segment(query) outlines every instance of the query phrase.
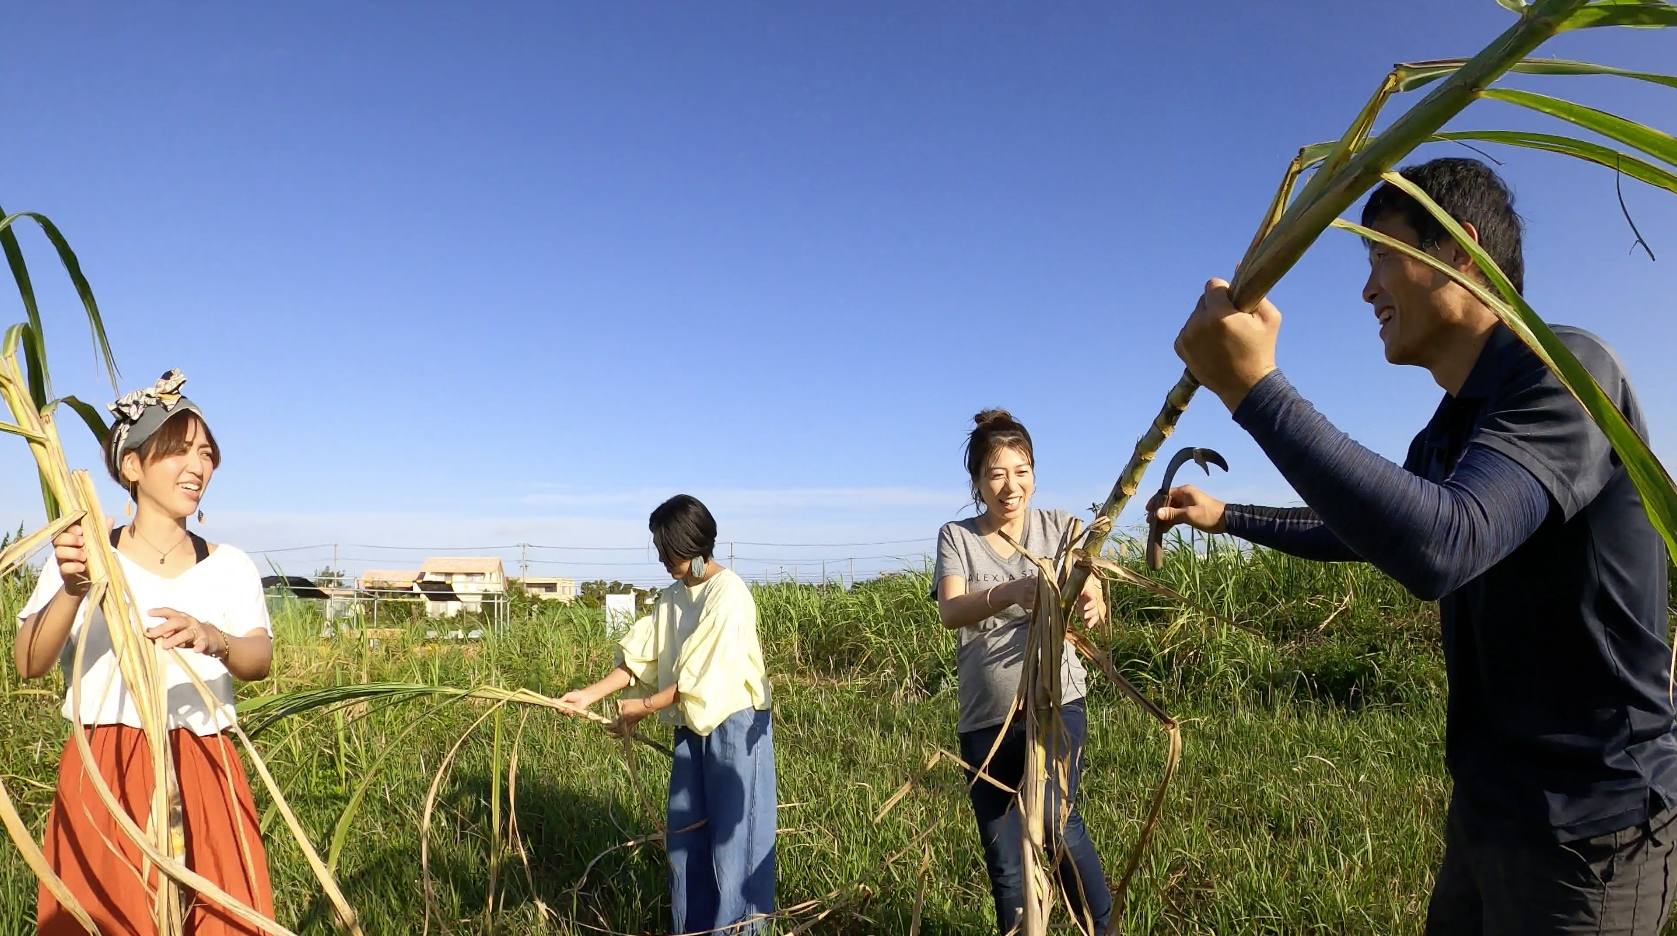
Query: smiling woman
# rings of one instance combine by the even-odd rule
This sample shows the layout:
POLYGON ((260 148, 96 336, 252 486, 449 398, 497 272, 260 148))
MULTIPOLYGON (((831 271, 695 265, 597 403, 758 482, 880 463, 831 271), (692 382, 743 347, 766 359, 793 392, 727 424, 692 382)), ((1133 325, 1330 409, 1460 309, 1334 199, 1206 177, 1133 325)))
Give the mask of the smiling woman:
MULTIPOLYGON (((1020 551, 1053 557, 1068 538, 1074 521, 1068 513, 1031 508, 1035 479, 1034 451, 1028 430, 1003 409, 979 412, 967 443, 966 465, 975 501, 984 508, 977 517, 945 524, 939 534, 935 577, 940 618, 946 627, 956 631, 960 751, 969 769, 969 791, 988 870, 999 933, 1016 932, 1024 903, 1022 824, 1015 795, 988 782, 975 782, 974 767, 1005 787, 1019 788, 1025 772, 1027 739, 1024 720, 1009 717, 1017 704, 1029 629, 1037 593, 1036 567, 1020 551)), ((1100 934, 1108 930, 1113 905, 1099 860, 1074 804, 1061 828, 1049 828, 1045 834, 1062 856, 1058 869, 1074 918, 1100 934)), ((1068 761, 1066 788, 1049 794, 1074 803, 1081 766, 1085 720, 1086 673, 1081 662, 1070 651, 1061 658, 1066 750, 1056 753, 1068 761)), ((1079 598, 1080 619, 1092 625, 1104 618, 1107 610, 1098 579, 1089 579, 1079 598)))
MULTIPOLYGON (((220 451, 199 409, 179 392, 186 378, 172 370, 150 388, 126 395, 110 407, 118 421, 106 438, 106 468, 129 492, 136 506, 133 524, 108 534, 137 605, 150 620, 145 635, 160 649, 193 651, 170 659, 165 670, 166 706, 179 798, 169 804, 184 830, 185 865, 269 919, 273 914, 271 888, 251 792, 228 730, 235 724, 232 679, 263 679, 272 665, 270 627, 258 571, 247 555, 232 546, 213 546, 186 529, 220 461, 220 451)), ((59 661, 68 687, 63 714, 72 724, 88 727, 89 764, 75 736, 65 747, 43 850, 48 863, 104 933, 156 933, 156 899, 148 886, 127 886, 145 878, 146 859, 100 800, 90 794, 84 771, 97 770, 136 823, 143 823, 157 780, 138 708, 123 679, 103 611, 85 600, 90 592, 88 544, 78 523, 54 538, 54 555, 21 613, 15 660, 21 677, 38 678, 59 661)), ((199 902, 186 912, 187 931, 204 936, 258 932, 209 903, 199 902)), ((44 934, 83 933, 84 928, 43 885, 39 894, 38 931, 44 934)))

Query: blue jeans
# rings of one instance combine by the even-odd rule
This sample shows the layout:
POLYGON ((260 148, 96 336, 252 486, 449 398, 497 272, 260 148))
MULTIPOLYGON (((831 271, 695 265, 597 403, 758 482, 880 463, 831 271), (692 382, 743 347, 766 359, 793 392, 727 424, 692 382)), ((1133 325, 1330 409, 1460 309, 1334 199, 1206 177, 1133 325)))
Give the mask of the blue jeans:
MULTIPOLYGON (((1087 729, 1085 703, 1081 700, 1063 705, 1062 714, 1070 756, 1066 801, 1072 804, 1061 842, 1051 821, 1045 835, 1052 850, 1063 845, 1063 856, 1056 871, 1072 915, 1081 930, 1086 909, 1098 935, 1109 932, 1112 902, 1099 858, 1075 804, 1087 729)), ((999 933, 1010 934, 1021 922, 1023 902, 1022 827, 1016 798, 968 772, 970 795, 990 880, 999 933)), ((1017 716, 985 773, 1002 783, 1017 789, 1024 776, 1026 745, 1025 726, 1017 716)), ((960 747, 962 759, 974 767, 981 766, 1002 727, 998 725, 960 734, 960 747)), ((1047 815, 1055 814, 1059 791, 1050 784, 1047 815)))
POLYGON ((755 917, 775 911, 775 844, 777 811, 771 713, 747 708, 732 714, 706 737, 685 728, 675 729, 667 814, 667 851, 670 864, 673 931, 677 934, 719 932, 742 934, 766 931, 766 924, 748 922, 755 917))

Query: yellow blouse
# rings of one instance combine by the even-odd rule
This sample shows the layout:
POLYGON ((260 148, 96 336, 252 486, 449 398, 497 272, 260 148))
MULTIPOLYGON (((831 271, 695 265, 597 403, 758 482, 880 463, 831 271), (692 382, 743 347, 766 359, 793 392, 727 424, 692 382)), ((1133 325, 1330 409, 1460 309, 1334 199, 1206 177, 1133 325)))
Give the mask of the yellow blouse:
POLYGON ((624 694, 643 699, 674 683, 679 695, 677 705, 660 712, 665 722, 706 736, 730 715, 747 708, 768 710, 771 704, 770 685, 756 629, 756 607, 748 587, 733 571, 725 569, 694 587, 677 582, 663 591, 651 615, 637 620, 620 642, 616 662, 630 672, 635 681, 624 694))

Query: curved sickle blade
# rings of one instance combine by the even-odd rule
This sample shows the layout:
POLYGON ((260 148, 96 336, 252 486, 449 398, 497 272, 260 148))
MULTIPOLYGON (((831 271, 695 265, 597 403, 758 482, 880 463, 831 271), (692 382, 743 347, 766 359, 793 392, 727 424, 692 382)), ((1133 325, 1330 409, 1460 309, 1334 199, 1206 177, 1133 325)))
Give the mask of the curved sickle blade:
MULTIPOLYGON (((1207 448, 1187 447, 1178 451, 1169 462, 1159 492, 1164 495, 1171 489, 1177 470, 1190 461, 1202 468, 1208 476, 1213 465, 1227 472, 1228 466, 1225 459, 1217 452, 1207 448)), ((1149 531, 1146 553, 1149 568, 1156 571, 1163 567, 1162 529, 1156 517, 1151 512, 1148 519, 1149 531)))

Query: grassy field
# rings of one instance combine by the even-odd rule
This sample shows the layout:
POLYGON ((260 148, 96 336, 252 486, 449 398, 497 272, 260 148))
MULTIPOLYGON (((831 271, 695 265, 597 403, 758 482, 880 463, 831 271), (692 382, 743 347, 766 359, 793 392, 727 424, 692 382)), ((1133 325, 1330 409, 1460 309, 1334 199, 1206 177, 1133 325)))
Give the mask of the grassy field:
MULTIPOLYGON (((1124 933, 1416 933, 1436 860, 1448 783, 1441 760, 1444 684, 1434 611, 1371 570, 1220 549, 1197 558, 1177 551, 1163 576, 1198 602, 1253 634, 1124 590, 1113 595, 1118 624, 1100 636, 1130 678, 1184 722, 1185 753, 1156 838, 1122 912, 1124 933)), ((484 719, 439 787, 429 858, 439 913, 430 926, 466 933, 666 933, 669 919, 663 855, 657 843, 612 849, 659 830, 666 768, 663 756, 642 747, 632 759, 596 726, 545 711, 423 701, 308 714, 277 723, 258 740, 321 851, 363 778, 371 778, 344 845, 339 875, 369 934, 416 934, 425 924, 419 830, 427 792, 443 758, 472 723, 484 719)), ((987 933, 992 925, 986 881, 960 775, 940 766, 877 826, 870 820, 893 790, 917 773, 936 748, 956 748, 953 638, 938 624, 926 574, 902 574, 844 589, 786 585, 757 588, 763 640, 774 681, 780 800, 779 889, 783 906, 837 894, 815 932, 906 934, 923 882, 922 933, 987 933)), ((612 650, 600 611, 517 604, 505 636, 469 648, 321 641, 316 613, 300 605, 279 613, 276 675, 243 691, 255 695, 371 680, 524 687, 555 696, 607 670, 612 650)), ((1112 875, 1128 853, 1163 761, 1163 733, 1140 710, 1100 683, 1090 695, 1090 750, 1081 806, 1112 875)), ((8 665, 0 771, 39 833, 65 732, 57 715, 57 675, 21 691, 8 665)), ((265 822, 282 922, 304 933, 329 933, 332 926, 299 854, 270 810, 265 822)), ((10 847, 0 859, 0 936, 32 932, 34 881, 10 847)), ((16 581, 3 588, 5 614, 13 615, 23 595, 16 581)))

